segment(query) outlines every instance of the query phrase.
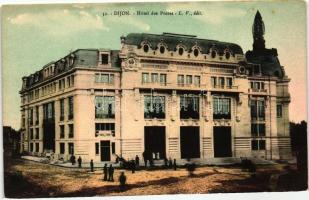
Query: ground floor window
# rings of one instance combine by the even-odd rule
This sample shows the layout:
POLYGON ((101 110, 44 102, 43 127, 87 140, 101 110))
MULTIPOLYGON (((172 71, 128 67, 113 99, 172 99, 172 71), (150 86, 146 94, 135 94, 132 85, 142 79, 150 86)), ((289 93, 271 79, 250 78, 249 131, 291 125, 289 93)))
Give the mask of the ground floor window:
POLYGON ((112 154, 115 154, 115 142, 112 142, 112 154))
POLYGON ((100 146, 99 143, 95 143, 95 154, 98 155, 99 154, 99 150, 100 146))
POLYGON ((255 139, 251 141, 251 144, 252 150, 265 150, 266 148, 266 141, 263 139, 255 139))
POLYGON ((111 131, 112 136, 115 136, 115 124, 113 123, 95 123, 96 137, 99 131, 111 131))
POLYGON ((30 143, 30 152, 33 152, 33 143, 30 143))
POLYGON ((60 149, 60 154, 64 154, 65 152, 65 143, 59 143, 60 149))
POLYGON ((74 143, 68 143, 69 153, 70 154, 72 154, 73 156, 74 152, 74 143))
POLYGON ((36 152, 39 152, 39 143, 36 143, 36 152))

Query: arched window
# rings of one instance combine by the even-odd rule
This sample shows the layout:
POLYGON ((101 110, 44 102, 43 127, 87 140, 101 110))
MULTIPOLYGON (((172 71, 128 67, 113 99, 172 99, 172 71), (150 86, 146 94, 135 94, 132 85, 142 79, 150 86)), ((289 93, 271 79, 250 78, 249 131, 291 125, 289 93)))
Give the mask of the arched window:
POLYGON ((212 50, 211 53, 211 57, 214 58, 216 57, 217 53, 215 50, 212 50))
POLYGON ((184 51, 184 49, 185 48, 181 47, 178 49, 178 54, 181 55, 183 55, 184 51))
POLYGON ((197 57, 199 55, 199 51, 196 47, 193 51, 194 56, 197 57))
POLYGON ((226 51, 225 54, 226 59, 229 59, 230 57, 230 52, 228 51, 226 51))
POLYGON ((144 44, 143 47, 144 52, 147 53, 149 50, 149 45, 148 44, 144 44))
POLYGON ((161 54, 163 54, 165 51, 165 47, 164 46, 160 46, 160 50, 159 48, 161 54))

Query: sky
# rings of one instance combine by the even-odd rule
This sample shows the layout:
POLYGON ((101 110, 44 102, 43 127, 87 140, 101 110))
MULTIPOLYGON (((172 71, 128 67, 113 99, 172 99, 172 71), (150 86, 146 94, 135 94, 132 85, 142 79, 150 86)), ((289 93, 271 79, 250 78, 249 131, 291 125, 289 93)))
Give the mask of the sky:
POLYGON ((265 26, 266 48, 277 48, 280 62, 291 80, 289 89, 291 94, 290 115, 290 120, 296 122, 307 119, 307 84, 306 76, 307 72, 306 61, 306 6, 303 1, 283 1, 259 2, 197 2, 177 3, 173 2, 165 3, 78 4, 20 5, 4 6, 2 12, 2 81, 3 125, 11 126, 16 129, 20 128, 20 98, 19 93, 22 83, 21 78, 41 69, 45 64, 58 59, 79 48, 97 48, 120 49, 120 36, 133 32, 140 32, 160 34, 166 32, 196 35, 200 38, 211 39, 239 44, 245 52, 252 49, 252 25, 257 9, 261 13, 265 26), (133 13, 138 10, 143 11, 201 11, 203 15, 195 16, 138 16, 134 15, 128 16, 103 16, 103 12, 111 13, 119 10, 133 13))

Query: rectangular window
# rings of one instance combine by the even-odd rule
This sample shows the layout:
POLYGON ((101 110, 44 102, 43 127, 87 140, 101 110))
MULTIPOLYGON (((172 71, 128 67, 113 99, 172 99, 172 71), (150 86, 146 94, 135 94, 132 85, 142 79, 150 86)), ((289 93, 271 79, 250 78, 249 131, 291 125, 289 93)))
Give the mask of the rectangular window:
POLYGON ((194 76, 194 85, 196 86, 200 86, 200 76, 194 76))
POLYGON ((232 78, 228 77, 226 79, 226 86, 229 88, 231 88, 233 84, 233 82, 232 78))
POLYGON ((30 152, 33 152, 33 143, 30 143, 30 152))
POLYGON ((101 64, 108 64, 109 63, 108 56, 109 58, 108 54, 101 54, 101 64))
POLYGON ((281 118, 282 116, 282 105, 278 104, 280 105, 277 105, 277 118, 281 118))
POLYGON ((74 143, 68 143, 68 146, 69 154, 73 155, 74 153, 74 143))
POLYGON ((178 75, 177 81, 178 83, 178 85, 184 85, 184 75, 178 75))
POLYGON ((29 109, 28 118, 29 116, 29 121, 30 125, 33 125, 33 108, 29 109))
POLYGON ((60 154, 65 154, 65 143, 59 143, 60 147, 60 154))
POLYGON ((215 77, 211 77, 211 82, 212 88, 215 88, 217 85, 217 78, 215 77))
POLYGON ((96 134, 100 131, 109 131, 111 132, 112 136, 115 136, 115 124, 113 123, 96 123, 95 126, 96 134))
POLYGON ((96 73, 95 76, 95 81, 96 83, 100 83, 113 84, 114 82, 114 74, 104 74, 96 73))
POLYGON ((168 75, 164 74, 160 74, 160 84, 165 85, 166 85, 166 76, 168 75))
POLYGON ((73 96, 72 96, 68 98, 68 120, 69 120, 73 119, 74 115, 73 108, 74 104, 73 106, 73 96))
POLYGON ((265 101, 263 100, 252 100, 250 101, 251 103, 251 119, 254 120, 265 120, 265 101))
POLYGON ((265 150, 266 148, 266 141, 262 139, 258 139, 260 140, 252 140, 251 142, 251 146, 252 150, 265 150))
POLYGON ((35 124, 38 125, 39 123, 39 106, 36 106, 36 110, 35 108, 36 112, 36 119, 35 124))
POLYGON ((39 143, 35 143, 36 148, 36 152, 39 152, 40 151, 39 147, 39 143))
POLYGON ((186 83, 187 85, 191 85, 192 83, 192 75, 186 75, 186 83))
POLYGON ((100 81, 102 83, 109 83, 109 75, 107 74, 101 74, 100 81))
POLYGON ((39 129, 39 128, 36 128, 36 139, 39 139, 39 134, 40 136, 39 129))
POLYGON ((74 125, 72 124, 70 124, 68 125, 69 129, 69 138, 73 138, 74 136, 74 125))
POLYGON ((112 154, 115 154, 115 142, 112 142, 112 154))
POLYGON ((34 139, 33 133, 33 129, 31 127, 30 130, 30 138, 31 140, 34 139))
POLYGON ((165 97, 163 96, 157 96, 145 95, 144 98, 144 118, 149 119, 156 118, 160 119, 164 119, 165 117, 165 97))
POLYGON ((149 83, 150 82, 149 78, 149 74, 147 73, 142 73, 142 83, 149 83))
POLYGON ((219 77, 219 85, 221 88, 224 87, 225 83, 224 77, 219 77))
POLYGON ((63 121, 64 119, 64 99, 60 99, 60 121, 63 121))
POLYGON ((182 95, 184 96, 180 96, 180 119, 188 119, 190 118, 195 119, 199 119, 199 98, 198 96, 188 95, 182 95))
POLYGON ((264 137, 265 135, 265 126, 264 122, 263 124, 259 124, 253 123, 251 125, 251 132, 252 136, 257 137, 264 137))
POLYGON ((153 83, 157 83, 158 81, 158 74, 156 73, 152 73, 151 76, 151 82, 153 83))
POLYGON ((43 119, 46 120, 50 120, 54 119, 54 104, 52 101, 51 103, 43 104, 43 119))
POLYGON ((100 150, 99 152, 100 148, 99 143, 95 143, 95 154, 98 155, 100 154, 100 150))
POLYGON ((115 100, 114 96, 96 96, 95 99, 95 118, 115 118, 115 100))
POLYGON ((60 138, 64 138, 65 136, 65 129, 64 125, 60 125, 60 138))
POLYGON ((231 119, 231 109, 230 100, 229 98, 213 97, 213 118, 216 119, 231 119))

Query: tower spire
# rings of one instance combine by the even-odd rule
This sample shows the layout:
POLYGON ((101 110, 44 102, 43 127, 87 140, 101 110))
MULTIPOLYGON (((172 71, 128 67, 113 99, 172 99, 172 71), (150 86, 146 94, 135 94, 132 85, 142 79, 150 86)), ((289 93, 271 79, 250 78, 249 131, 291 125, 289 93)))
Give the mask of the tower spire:
POLYGON ((253 50, 261 50, 265 49, 265 42, 264 38, 265 28, 264 23, 262 19, 261 15, 259 11, 257 11, 252 28, 253 39, 254 41, 253 46, 253 50))

